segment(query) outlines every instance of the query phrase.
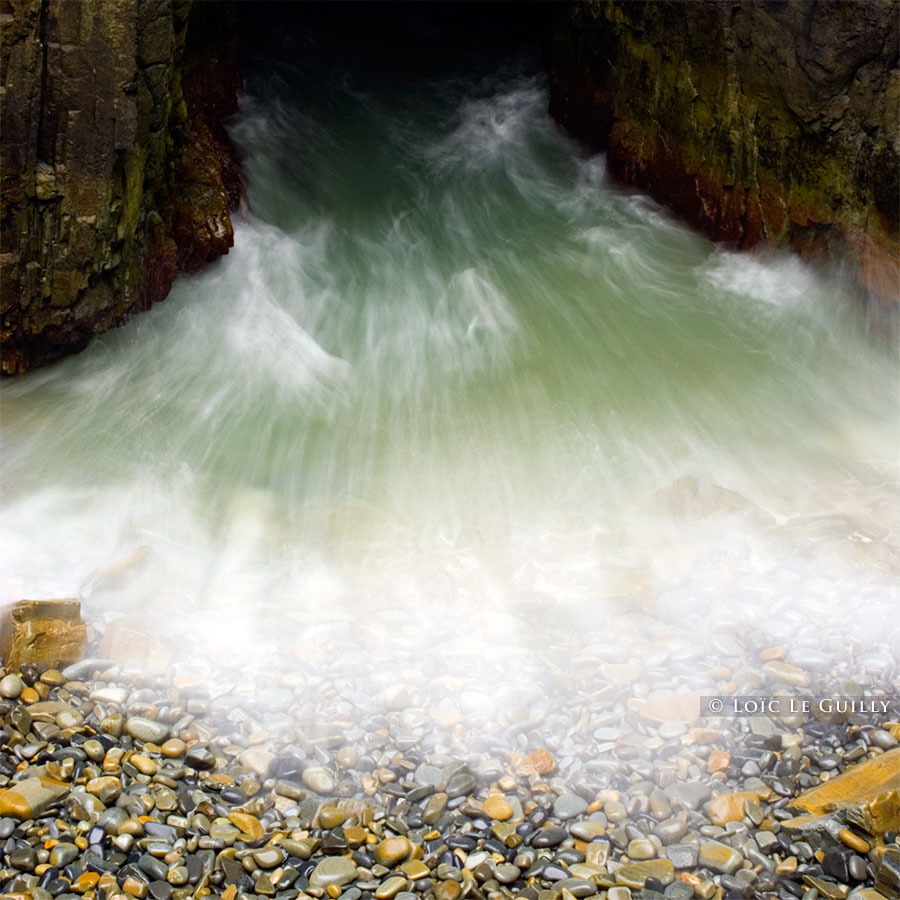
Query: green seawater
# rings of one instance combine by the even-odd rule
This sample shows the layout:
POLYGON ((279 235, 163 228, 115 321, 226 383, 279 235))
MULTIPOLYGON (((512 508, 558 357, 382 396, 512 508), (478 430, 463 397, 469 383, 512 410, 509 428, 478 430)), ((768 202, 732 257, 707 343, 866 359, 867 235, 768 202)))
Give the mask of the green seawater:
POLYGON ((609 183, 602 158, 589 156, 550 121, 545 77, 526 61, 507 60, 490 67, 423 78, 261 61, 251 73, 232 134, 246 155, 247 204, 235 217, 235 248, 201 275, 180 278, 168 300, 58 365, 2 385, 2 498, 0 502, 0 600, 79 594, 102 609, 221 610, 225 622, 243 622, 257 606, 425 602, 508 604, 525 595, 584 609, 609 597, 653 597, 657 603, 738 604, 753 587, 801 603, 809 584, 826 585, 815 595, 896 605, 900 549, 898 364, 896 352, 868 336, 864 309, 841 280, 789 256, 725 253, 651 202, 609 183))

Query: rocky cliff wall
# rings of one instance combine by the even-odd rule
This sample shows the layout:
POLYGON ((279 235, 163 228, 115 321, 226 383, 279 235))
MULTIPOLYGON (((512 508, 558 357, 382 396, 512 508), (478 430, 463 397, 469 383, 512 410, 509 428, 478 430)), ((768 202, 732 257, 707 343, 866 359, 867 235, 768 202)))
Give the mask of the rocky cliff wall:
POLYGON ((692 2, 590 0, 551 5, 552 21, 548 53, 552 87, 551 113, 573 133, 606 153, 613 176, 650 193, 718 240, 743 249, 761 243, 789 244, 802 251, 846 253, 859 265, 860 283, 879 296, 895 303, 900 295, 898 208, 900 73, 897 66, 900 7, 894 0, 696 0, 692 2))
POLYGON ((230 4, 178 2, 174 0, 104 0, 100 2, 67 2, 63 0, 2 0, 2 101, 0 173, 3 205, 0 232, 0 331, 3 373, 16 373, 83 348, 92 336, 124 321, 166 296, 179 269, 192 270, 226 252, 233 242, 229 208, 239 197, 240 183, 235 152, 219 122, 236 108, 238 86, 233 8, 230 4))

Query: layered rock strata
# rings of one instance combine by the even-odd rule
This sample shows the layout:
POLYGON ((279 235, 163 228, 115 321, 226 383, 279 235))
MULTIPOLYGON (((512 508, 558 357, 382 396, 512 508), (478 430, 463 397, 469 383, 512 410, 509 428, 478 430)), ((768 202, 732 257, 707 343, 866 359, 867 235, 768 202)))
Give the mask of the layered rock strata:
POLYGON ((228 251, 233 239, 228 211, 239 195, 240 184, 234 151, 220 123, 236 107, 238 82, 233 8, 228 4, 195 4, 162 0, 105 0, 101 3, 72 3, 61 0, 5 0, 2 21, 2 243, 0 259, 2 372, 16 373, 83 348, 94 335, 122 322, 167 296, 179 268, 190 270, 228 251))
POLYGON ((645 190, 719 241, 742 249, 761 244, 790 245, 801 251, 848 255, 859 267, 859 282, 879 297, 895 302, 900 296, 898 204, 900 78, 897 4, 883 0, 762 2, 705 0, 688 3, 587 0, 550 6, 553 19, 549 49, 553 115, 576 136, 607 152, 609 170, 620 181, 645 190))

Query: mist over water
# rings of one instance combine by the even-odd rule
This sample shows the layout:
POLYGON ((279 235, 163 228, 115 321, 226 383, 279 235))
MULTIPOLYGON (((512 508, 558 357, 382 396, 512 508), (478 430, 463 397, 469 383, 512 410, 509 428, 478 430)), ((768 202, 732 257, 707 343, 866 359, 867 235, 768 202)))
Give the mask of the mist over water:
POLYGON ((847 635, 875 645, 900 591, 898 357, 866 336, 864 316, 843 285, 792 257, 724 253, 650 201, 609 184, 601 157, 588 157, 550 121, 544 76, 516 58, 485 70, 415 80, 387 72, 364 78, 352 67, 258 63, 231 133, 245 153, 249 204, 237 215, 234 251, 200 275, 181 278, 165 303, 96 341, 80 356, 2 385, 1 600, 79 595, 101 616, 133 609, 180 621, 195 613, 239 646, 258 628, 277 641, 280 617, 293 614, 307 622, 394 608, 489 626, 524 610, 536 622, 607 623, 627 610, 684 628, 713 610, 735 619, 745 609, 870 610, 847 621, 847 635))

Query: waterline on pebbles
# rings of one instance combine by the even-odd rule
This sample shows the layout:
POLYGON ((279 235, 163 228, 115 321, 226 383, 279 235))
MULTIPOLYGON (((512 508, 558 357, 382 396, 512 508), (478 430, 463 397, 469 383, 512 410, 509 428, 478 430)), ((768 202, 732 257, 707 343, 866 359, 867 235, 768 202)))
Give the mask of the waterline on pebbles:
POLYGON ((759 616, 755 628, 713 616, 687 634, 637 612, 576 628, 563 619, 526 640, 513 615, 479 635, 476 618, 430 642, 415 619, 385 610, 370 623, 318 622, 311 642, 300 629, 294 651, 260 655, 255 665, 196 657, 153 675, 94 657, 59 673, 32 666, 0 676, 2 891, 13 896, 184 899, 208 894, 229 897, 459 900, 465 898, 555 900, 597 896, 608 900, 772 897, 841 900, 856 891, 862 900, 891 899, 900 869, 891 804, 879 795, 861 811, 838 819, 804 814, 797 796, 869 759, 893 766, 898 748, 897 656, 886 643, 858 650, 841 642, 842 624, 785 613, 783 644, 773 643, 773 623, 759 616), (697 696, 800 691, 782 679, 786 665, 802 673, 813 695, 883 698, 890 712, 813 718, 715 717, 695 705, 697 696))

